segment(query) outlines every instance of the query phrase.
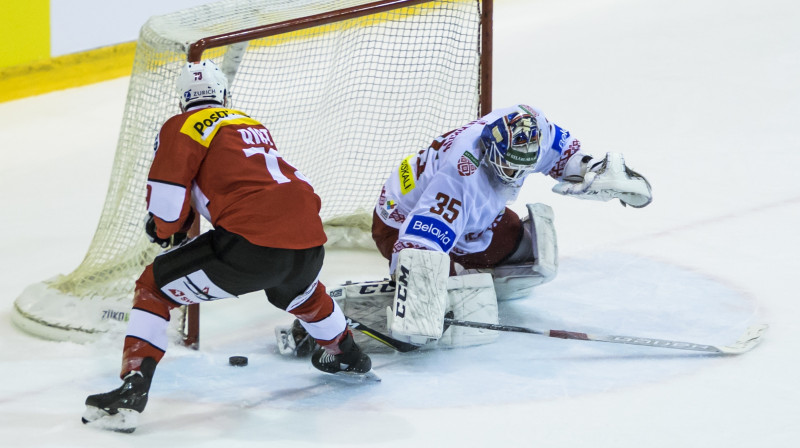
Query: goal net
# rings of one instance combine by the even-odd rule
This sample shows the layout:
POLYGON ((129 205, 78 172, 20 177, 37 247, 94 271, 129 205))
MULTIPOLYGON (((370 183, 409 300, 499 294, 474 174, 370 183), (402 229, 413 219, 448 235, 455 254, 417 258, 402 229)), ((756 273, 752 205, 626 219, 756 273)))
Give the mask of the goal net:
MULTIPOLYGON (((24 330, 44 338, 82 342, 123 331, 130 311, 134 282, 159 251, 144 235, 146 184, 156 134, 165 120, 179 112, 175 78, 187 60, 214 59, 229 79, 232 107, 250 114, 268 127, 281 154, 308 177, 322 200, 321 214, 331 244, 348 246, 373 245, 368 235, 372 210, 384 180, 405 155, 425 148, 434 137, 477 117, 489 108, 490 82, 491 0, 448 0, 438 1, 390 0, 367 2, 355 0, 226 0, 148 19, 140 31, 108 192, 98 227, 83 262, 73 272, 30 285, 15 302, 11 320, 24 330)), ((183 332, 185 312, 173 314, 176 328, 183 332)))

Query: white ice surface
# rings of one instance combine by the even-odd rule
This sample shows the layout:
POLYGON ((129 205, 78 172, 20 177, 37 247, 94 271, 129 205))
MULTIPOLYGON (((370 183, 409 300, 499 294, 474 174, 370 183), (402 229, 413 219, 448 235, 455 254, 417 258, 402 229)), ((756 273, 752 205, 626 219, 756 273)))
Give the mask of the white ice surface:
MULTIPOLYGON (((800 447, 800 299, 798 292, 800 193, 795 181, 800 164, 800 143, 796 135, 800 107, 800 6, 796 1, 495 0, 494 104, 498 107, 524 101, 541 108, 555 122, 576 134, 589 153, 623 152, 630 166, 648 176, 656 199, 645 210, 559 197, 550 192, 551 178, 530 178, 515 209, 522 212, 524 202, 546 202, 554 208, 561 258, 559 277, 529 298, 501 307, 502 323, 535 327, 674 339, 719 345, 731 344, 751 323, 766 322, 771 326, 759 348, 738 357, 716 357, 671 350, 503 333, 496 344, 468 349, 372 357, 383 383, 357 386, 342 384, 314 370, 306 360, 283 359, 276 352, 272 327, 292 320, 258 295, 203 305, 201 351, 172 347, 158 368, 149 405, 135 434, 125 435, 89 429, 80 424, 85 396, 117 387, 121 340, 104 340, 91 345, 42 341, 21 332, 8 322, 13 301, 26 285, 75 269, 86 252, 103 204, 127 88, 127 78, 0 104, 0 189, 3 193, 0 238, 0 445, 6 447, 243 447, 258 446, 472 447, 477 446, 630 448, 655 447, 800 447), (248 355, 251 365, 237 369, 226 364, 229 355, 248 355)), ((322 276, 326 284, 383 277, 385 264, 374 253, 330 251, 322 276)))

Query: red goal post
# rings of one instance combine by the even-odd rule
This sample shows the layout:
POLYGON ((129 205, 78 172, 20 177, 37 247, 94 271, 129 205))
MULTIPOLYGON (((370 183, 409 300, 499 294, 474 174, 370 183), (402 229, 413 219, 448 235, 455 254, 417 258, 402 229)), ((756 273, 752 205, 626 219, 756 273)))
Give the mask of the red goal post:
MULTIPOLYGON (((245 111, 268 126, 281 152, 309 178, 322 199, 321 215, 332 246, 372 246, 368 234, 371 210, 386 176, 405 155, 426 147, 433 138, 491 110, 492 0, 380 0, 225 0, 152 18, 141 28, 108 192, 98 228, 82 263, 70 274, 57 276, 29 286, 15 301, 11 319, 24 330, 44 338, 83 342, 123 332, 130 308, 134 281, 159 250, 145 238, 142 228, 147 175, 155 133, 166 119, 178 112, 174 78, 186 60, 214 59, 229 79, 233 107, 245 111)), ((198 345, 199 310, 195 305, 172 315, 177 336, 187 345, 198 345)))

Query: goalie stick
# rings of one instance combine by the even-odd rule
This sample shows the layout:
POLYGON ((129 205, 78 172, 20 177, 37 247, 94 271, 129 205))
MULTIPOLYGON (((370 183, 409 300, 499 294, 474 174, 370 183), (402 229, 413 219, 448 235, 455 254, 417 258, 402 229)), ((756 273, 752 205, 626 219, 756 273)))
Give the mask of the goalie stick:
POLYGON ((589 334, 578 332, 559 330, 544 330, 514 326, 466 321, 449 318, 445 318, 445 323, 451 325, 511 332, 517 332, 533 334, 556 338, 626 344, 694 351, 726 355, 736 355, 744 353, 755 347, 759 342, 768 325, 762 324, 749 327, 737 341, 727 346, 717 346, 687 342, 630 336, 589 334))
MULTIPOLYGON (((555 338, 636 345, 685 350, 724 355, 737 355, 752 350, 759 342, 768 325, 764 324, 749 327, 737 341, 730 345, 720 346, 642 337, 614 335, 601 335, 561 330, 542 330, 515 326, 458 320, 446 317, 445 324, 459 326, 509 332, 516 332, 532 334, 555 338)), ((348 317, 347 321, 351 329, 357 330, 373 338, 402 353, 418 350, 419 346, 400 341, 376 331, 348 317)))
MULTIPOLYGON (((729 345, 721 346, 635 336, 591 334, 573 331, 561 330, 539 329, 454 319, 450 311, 445 315, 443 332, 451 325, 509 332, 520 332, 555 338, 601 342, 646 346, 702 352, 714 355, 738 355, 749 351, 759 344, 764 333, 768 329, 768 325, 761 324, 748 327, 744 334, 736 341, 729 345)), ((418 346, 398 340, 377 331, 350 317, 346 316, 348 326, 400 352, 407 352, 417 350, 418 346)), ((387 280, 375 282, 366 282, 373 286, 386 284, 394 286, 387 280)), ((371 294, 375 293, 375 287, 368 290, 359 294, 371 294)))

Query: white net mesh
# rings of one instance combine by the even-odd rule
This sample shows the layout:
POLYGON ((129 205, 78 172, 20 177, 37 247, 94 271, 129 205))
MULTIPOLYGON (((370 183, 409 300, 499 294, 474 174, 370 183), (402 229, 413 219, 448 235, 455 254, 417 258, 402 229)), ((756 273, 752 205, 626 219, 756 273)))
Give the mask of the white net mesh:
MULTIPOLYGON (((214 59, 231 79, 232 107, 248 113, 269 128, 282 155, 309 178, 323 201, 321 213, 332 242, 342 241, 330 224, 369 226, 371 211, 384 179, 404 156, 427 146, 435 136, 475 118, 479 113, 481 4, 478 0, 450 0, 430 2, 249 41, 243 44, 207 50, 202 57, 214 59)), ((108 331, 109 319, 97 314, 98 309, 128 313, 134 281, 159 250, 144 237, 146 179, 152 155, 154 138, 163 121, 179 111, 174 79, 186 59, 189 44, 203 38, 366 4, 364 0, 276 0, 268 1, 226 0, 150 19, 141 29, 108 193, 98 228, 83 262, 72 272, 29 287, 15 303, 15 323, 32 332, 55 339, 82 339, 69 336, 77 331, 87 335, 108 331), (67 301, 76 313, 64 313, 67 301)))

